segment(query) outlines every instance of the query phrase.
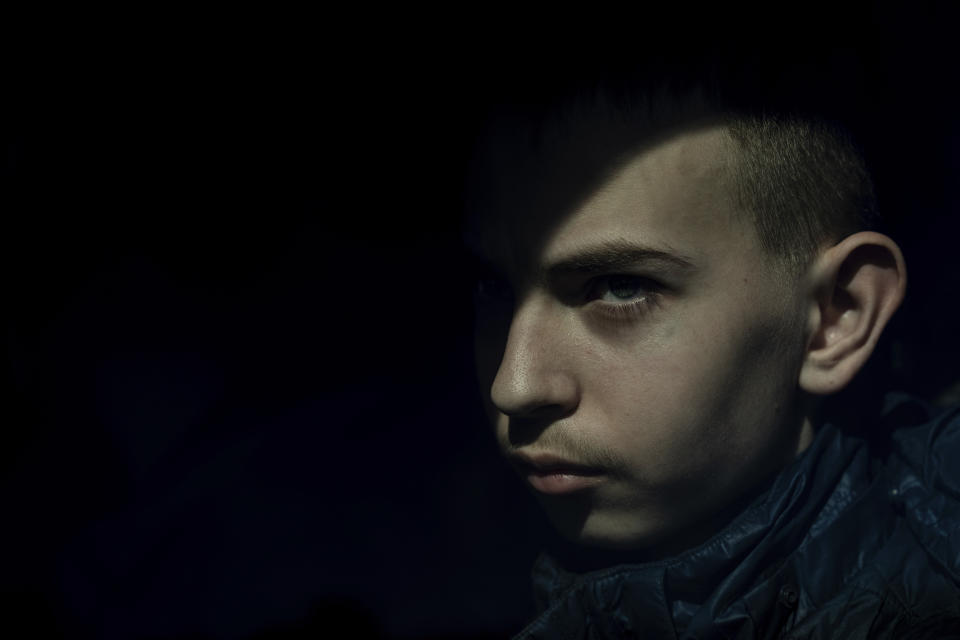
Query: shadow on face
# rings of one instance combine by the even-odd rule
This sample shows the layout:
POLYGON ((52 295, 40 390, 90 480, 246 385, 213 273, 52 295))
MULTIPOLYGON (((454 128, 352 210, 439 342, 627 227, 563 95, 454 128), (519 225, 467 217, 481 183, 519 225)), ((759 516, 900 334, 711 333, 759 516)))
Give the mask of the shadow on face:
POLYGON ((656 95, 642 106, 617 104, 612 99, 601 96, 580 99, 552 109, 501 108, 491 116, 476 148, 468 181, 465 228, 465 242, 476 254, 517 261, 517 256, 496 255, 496 239, 517 231, 518 221, 533 231, 522 239, 527 255, 534 255, 550 241, 552 231, 577 210, 627 162, 666 141, 689 132, 707 130, 721 123, 723 118, 713 111, 701 95, 694 93, 683 97, 656 95))
POLYGON ((525 472, 531 459, 545 463, 552 486, 532 481, 549 516, 566 537, 602 547, 647 546, 716 516, 797 453, 799 432, 792 406, 803 343, 795 294, 769 273, 767 257, 749 220, 741 215, 727 186, 729 137, 713 118, 674 119, 671 127, 654 129, 619 119, 608 109, 600 108, 523 129, 516 120, 493 137, 477 183, 487 188, 476 201, 469 233, 474 249, 493 271, 477 321, 476 353, 478 373, 502 451, 525 472), (577 477, 577 473, 549 473, 559 465, 594 479, 566 490, 562 476, 577 477))

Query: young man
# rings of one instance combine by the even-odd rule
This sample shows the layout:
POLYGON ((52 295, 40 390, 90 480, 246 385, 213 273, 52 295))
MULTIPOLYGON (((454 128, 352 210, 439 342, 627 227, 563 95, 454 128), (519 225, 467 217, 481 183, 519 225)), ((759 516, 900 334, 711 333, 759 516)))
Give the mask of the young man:
POLYGON ((822 399, 847 387, 867 361, 906 291, 906 264, 895 241, 874 230, 872 185, 856 148, 839 129, 806 116, 740 108, 699 89, 616 89, 600 86, 497 114, 474 167, 467 237, 483 266, 477 297, 477 366, 500 447, 571 546, 540 558, 533 574, 541 613, 518 638, 767 638, 900 638, 909 633, 941 635, 960 628, 960 474, 948 459, 960 446, 960 419, 952 413, 934 417, 907 401, 888 412, 906 428, 875 425, 867 439, 822 415, 822 399))

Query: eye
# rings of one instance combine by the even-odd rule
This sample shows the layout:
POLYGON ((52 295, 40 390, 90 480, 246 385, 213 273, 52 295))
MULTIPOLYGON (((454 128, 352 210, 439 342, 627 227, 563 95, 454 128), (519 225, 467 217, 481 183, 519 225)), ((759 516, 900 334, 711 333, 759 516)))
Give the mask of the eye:
POLYGON ((512 297, 512 291, 505 279, 494 274, 487 273, 477 275, 474 284, 474 292, 476 297, 482 300, 486 300, 509 301, 512 297))
POLYGON ((587 304, 588 309, 599 316, 614 321, 629 322, 638 320, 660 303, 663 286, 647 277, 625 274, 614 274, 596 278, 591 281, 587 304))
POLYGON ((644 277, 622 274, 600 277, 594 281, 594 286, 591 298, 610 303, 627 303, 636 301, 656 292, 658 288, 655 283, 644 277))
POLYGON ((484 317, 489 318, 494 316, 499 317, 508 313, 513 307, 513 290, 507 279, 493 270, 481 268, 473 272, 473 303, 475 312, 484 317))
POLYGON ((470 279, 474 301, 484 305, 494 302, 502 302, 511 300, 513 293, 509 282, 503 274, 491 263, 483 257, 470 255, 467 259, 466 265, 466 274, 470 279))

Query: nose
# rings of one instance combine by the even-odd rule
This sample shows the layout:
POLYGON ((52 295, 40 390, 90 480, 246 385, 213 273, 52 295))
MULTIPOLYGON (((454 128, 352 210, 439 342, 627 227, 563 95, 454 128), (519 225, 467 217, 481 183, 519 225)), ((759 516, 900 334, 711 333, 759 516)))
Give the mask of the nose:
POLYGON ((571 359, 569 351, 572 342, 563 329, 563 324, 547 303, 530 301, 516 310, 511 322, 503 355, 491 388, 491 400, 499 411, 511 417, 537 418, 552 415, 562 416, 574 412, 579 401, 579 386, 570 365, 571 359))

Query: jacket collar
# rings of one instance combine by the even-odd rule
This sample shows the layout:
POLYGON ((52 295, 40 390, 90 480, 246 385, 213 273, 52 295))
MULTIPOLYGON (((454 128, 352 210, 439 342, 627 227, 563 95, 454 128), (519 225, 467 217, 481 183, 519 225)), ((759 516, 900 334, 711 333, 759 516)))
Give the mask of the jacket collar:
POLYGON ((834 425, 823 425, 808 449, 772 479, 761 493, 723 529, 701 545, 671 558, 652 562, 637 562, 628 557, 598 554, 585 561, 567 548, 541 555, 534 567, 534 590, 541 614, 519 637, 554 637, 548 630, 586 628, 602 619, 616 628, 606 630, 618 633, 643 632, 655 637, 671 637, 726 618, 749 615, 735 605, 751 588, 771 577, 805 538, 829 526, 869 484, 869 457, 864 440, 842 434, 834 425), (604 563, 606 568, 582 568, 604 563))

